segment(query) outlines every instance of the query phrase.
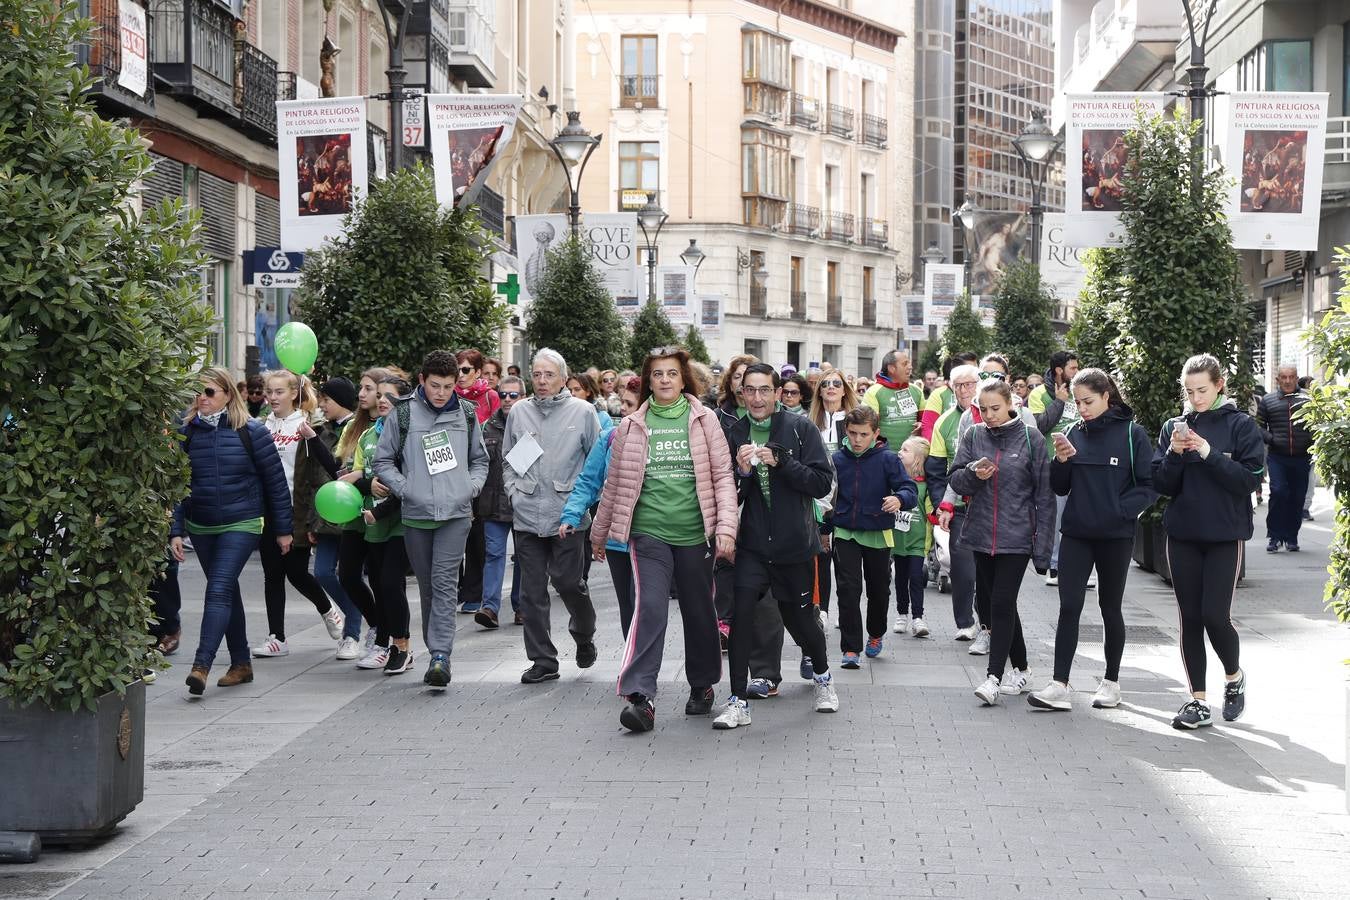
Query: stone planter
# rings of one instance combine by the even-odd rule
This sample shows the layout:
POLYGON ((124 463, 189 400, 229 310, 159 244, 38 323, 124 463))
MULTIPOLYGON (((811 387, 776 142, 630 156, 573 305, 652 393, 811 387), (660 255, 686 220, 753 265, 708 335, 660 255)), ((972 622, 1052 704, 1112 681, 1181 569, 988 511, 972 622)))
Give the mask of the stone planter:
POLYGON ((1135 538, 1133 552, 1133 559, 1143 571, 1150 572, 1154 571, 1154 551, 1153 542, 1150 530, 1142 518, 1136 520, 1135 538))
POLYGON ((145 686, 139 681, 128 687, 125 697, 112 692, 100 697, 96 710, 55 711, 41 705, 19 708, 7 703, 0 704, 0 742, 6 768, 0 781, 0 831, 36 832, 46 845, 79 845, 105 836, 143 800, 144 791, 145 686))
POLYGON ((1155 524, 1150 529, 1152 538, 1154 559, 1154 570, 1166 583, 1171 584, 1170 565, 1166 547, 1167 535, 1161 524, 1155 524))

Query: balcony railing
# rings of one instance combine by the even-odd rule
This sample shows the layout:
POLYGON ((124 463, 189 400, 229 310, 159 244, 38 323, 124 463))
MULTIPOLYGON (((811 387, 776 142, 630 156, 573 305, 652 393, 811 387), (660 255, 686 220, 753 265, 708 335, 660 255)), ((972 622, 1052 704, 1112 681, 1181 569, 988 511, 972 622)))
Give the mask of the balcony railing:
POLYGON ((830 134, 846 138, 852 138, 854 130, 854 110, 837 104, 831 103, 828 107, 828 130, 830 134))
POLYGON ((750 315, 756 315, 763 316, 767 315, 767 289, 765 286, 752 284, 750 288, 750 315))
POLYGON ((827 322, 834 324, 842 324, 842 314, 843 300, 842 296, 836 295, 827 297, 827 322))
POLYGON ((449 67, 452 74, 463 79, 469 87, 485 88, 494 87, 495 39, 495 29, 490 19, 483 14, 483 9, 490 6, 490 0, 450 0, 448 13, 450 58, 449 67))
POLYGON ((660 191, 643 188, 627 188, 621 187, 616 190, 617 202, 616 207, 618 211, 638 211, 647 203, 648 194, 656 194, 655 198, 658 205, 662 202, 660 191))
POLYGON ((659 108, 659 75, 622 74, 618 76, 620 105, 624 108, 659 108))
POLYGON ((297 98, 297 73, 286 71, 278 71, 277 76, 277 100, 293 100, 297 98))
POLYGON ((241 117, 245 124, 259 132, 269 140, 276 141, 277 117, 275 104, 279 93, 279 85, 276 61, 252 44, 241 43, 241 66, 239 74, 242 90, 241 117))
POLYGON ((793 92, 791 96, 791 124, 813 130, 818 127, 820 120, 820 103, 816 98, 793 92))
POLYGON ((852 240, 854 229, 854 218, 852 214, 844 213, 827 212, 824 217, 824 238, 831 240, 848 242, 852 240))
MULTIPOLYGON (((94 86, 94 91, 124 106, 144 114, 154 114, 154 79, 148 65, 150 58, 148 46, 145 50, 147 66, 146 84, 143 94, 135 94, 118 84, 122 70, 122 45, 117 4, 106 0, 80 0, 77 9, 79 17, 94 19, 96 24, 88 42, 79 44, 75 48, 77 64, 88 65, 92 74, 97 80, 94 86)), ((153 18, 147 15, 146 36, 147 45, 153 41, 153 18)))
POLYGON ((873 248, 883 249, 887 246, 888 238, 888 223, 883 220, 868 218, 863 218, 861 232, 859 236, 860 243, 873 248))
POLYGON ((504 241, 504 203, 502 195, 484 185, 479 194, 476 201, 481 221, 485 229, 500 239, 504 241))
POLYGON ((863 298, 862 323, 864 326, 873 327, 877 325, 877 302, 875 298, 863 298))
POLYGON ((155 14, 151 56, 155 77, 166 83, 168 92, 183 95, 203 105, 234 114, 239 113, 234 101, 235 74, 234 19, 228 12, 208 0, 154 0, 152 10, 155 14))
POLYGON ((812 235, 820 228, 820 210, 815 207, 798 204, 790 204, 787 219, 787 229, 791 234, 812 235))
POLYGON ((806 291, 794 290, 790 292, 791 313, 793 318, 804 319, 806 315, 807 301, 806 291))
POLYGON ((888 123, 886 119, 878 116, 864 113, 862 117, 862 125, 861 142, 879 148, 884 148, 887 142, 888 132, 888 123))
POLYGON ((1350 164, 1350 117, 1332 117, 1327 120, 1325 163, 1329 165, 1336 164, 1350 164))

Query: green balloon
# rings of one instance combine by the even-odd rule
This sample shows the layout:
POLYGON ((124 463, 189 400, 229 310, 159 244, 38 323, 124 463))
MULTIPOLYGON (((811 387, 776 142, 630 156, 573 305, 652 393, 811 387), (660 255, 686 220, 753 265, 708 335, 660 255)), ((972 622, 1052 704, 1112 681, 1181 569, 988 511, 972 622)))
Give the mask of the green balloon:
POLYGON ((363 501, 360 491, 350 483, 342 481, 330 481, 320 487, 315 496, 315 506, 321 517, 330 523, 340 525, 351 521, 361 514, 363 501))
POLYGON ((316 336, 309 326, 301 322, 289 322, 278 329, 274 342, 274 350, 278 359, 286 369, 294 373, 303 375, 312 370, 318 354, 318 344, 316 336))

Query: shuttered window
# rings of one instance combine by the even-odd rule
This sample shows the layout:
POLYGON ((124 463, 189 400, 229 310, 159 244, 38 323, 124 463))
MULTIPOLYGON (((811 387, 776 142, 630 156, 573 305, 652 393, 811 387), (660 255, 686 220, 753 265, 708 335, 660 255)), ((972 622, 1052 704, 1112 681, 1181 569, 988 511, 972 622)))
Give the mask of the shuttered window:
POLYGON ((201 238, 204 249, 211 255, 228 260, 236 255, 237 211, 236 185, 204 171, 198 171, 198 197, 202 219, 201 238))
POLYGON ((142 209, 149 209, 166 199, 183 197, 184 193, 184 167, 180 162, 157 154, 151 153, 152 167, 142 182, 142 209))
POLYGON ((255 192, 255 225, 256 235, 255 246, 264 247, 280 247, 279 201, 255 192))

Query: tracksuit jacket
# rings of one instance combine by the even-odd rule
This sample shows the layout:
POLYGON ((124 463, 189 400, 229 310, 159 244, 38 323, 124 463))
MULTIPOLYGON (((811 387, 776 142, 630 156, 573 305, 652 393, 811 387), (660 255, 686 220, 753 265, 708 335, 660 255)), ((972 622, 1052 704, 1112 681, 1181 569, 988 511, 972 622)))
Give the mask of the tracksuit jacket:
POLYGON ((1251 539, 1254 531, 1250 494, 1258 488, 1265 469, 1266 448, 1262 433, 1251 416, 1239 410, 1230 399, 1224 398, 1218 405, 1204 412, 1189 412, 1183 417, 1193 431, 1210 444, 1209 456, 1202 458, 1197 451, 1189 450, 1182 454, 1171 453, 1171 436, 1178 419, 1169 420, 1163 424, 1152 463, 1154 488, 1171 499, 1163 515, 1164 527, 1170 537, 1193 542, 1222 542, 1251 539))

